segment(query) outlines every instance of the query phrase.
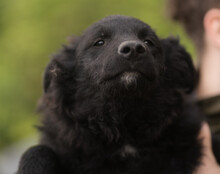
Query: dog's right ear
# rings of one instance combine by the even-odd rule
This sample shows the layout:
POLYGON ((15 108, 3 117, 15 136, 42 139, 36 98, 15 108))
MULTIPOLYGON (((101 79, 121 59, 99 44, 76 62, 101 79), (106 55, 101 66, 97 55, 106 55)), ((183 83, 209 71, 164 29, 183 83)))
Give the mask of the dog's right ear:
POLYGON ((78 44, 78 40, 80 39, 74 37, 74 38, 70 40, 70 44, 67 46, 63 46, 63 49, 62 47, 61 51, 54 55, 50 62, 46 68, 44 75, 43 86, 44 92, 46 93, 50 90, 51 86, 53 86, 58 83, 61 83, 67 79, 65 78, 70 78, 71 74, 72 76, 74 72, 75 62, 76 61, 75 54, 76 48, 78 44))
POLYGON ((193 63, 191 57, 184 47, 179 44, 179 40, 175 38, 171 37, 166 39, 161 40, 162 45, 164 50, 165 58, 165 70, 166 68, 165 77, 165 83, 171 88, 173 88, 183 90, 187 93, 191 92, 194 89, 196 80, 196 75, 193 63))

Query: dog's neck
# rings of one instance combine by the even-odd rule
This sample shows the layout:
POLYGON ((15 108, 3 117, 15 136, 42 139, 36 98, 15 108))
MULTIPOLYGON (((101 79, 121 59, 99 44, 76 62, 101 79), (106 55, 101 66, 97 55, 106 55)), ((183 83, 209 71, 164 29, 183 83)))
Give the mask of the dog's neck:
MULTIPOLYGON (((160 134, 161 130, 171 123, 173 118, 177 115, 173 108, 177 108, 176 113, 180 105, 174 100, 165 99, 161 97, 164 93, 164 91, 158 91, 148 96, 150 98, 136 98, 131 95, 127 97, 107 97, 99 95, 90 96, 85 99, 77 100, 75 101, 81 101, 76 104, 74 109, 77 113, 79 109, 80 111, 81 118, 85 118, 89 125, 87 126, 100 129, 102 134, 109 138, 109 141, 117 141, 126 137, 130 136, 131 139, 143 138, 151 140, 157 138, 160 134), (89 108, 82 109, 81 107, 90 105, 89 110, 86 110, 89 108)), ((178 98, 175 99, 178 100, 178 98)))
MULTIPOLYGON (((99 144, 101 148, 105 144, 116 145, 135 142, 142 142, 143 139, 149 142, 156 140, 160 135, 162 130, 167 127, 178 114, 181 103, 181 97, 177 97, 178 95, 174 95, 172 90, 164 92, 159 90, 147 99, 135 98, 120 98, 122 97, 114 98, 106 98, 100 95, 96 95, 96 93, 90 96, 85 96, 84 89, 80 88, 81 92, 76 93, 80 95, 74 97, 74 101, 68 97, 63 102, 70 102, 74 104, 69 108, 61 108, 66 110, 59 111, 60 107, 56 107, 55 113, 51 115, 52 110, 45 111, 47 117, 50 122, 50 127, 45 126, 44 130, 44 136, 52 142, 54 142, 54 137, 58 137, 58 142, 62 142, 71 149, 74 145, 75 146, 85 149, 92 149, 92 144, 99 144), (64 136, 60 136, 59 131, 60 130, 59 126, 63 126, 64 132, 69 132, 64 136), (170 99, 162 96, 166 94, 166 96, 171 96, 170 99), (60 117, 64 118, 59 124, 55 124, 61 120, 60 117), (67 115, 63 115, 64 112, 67 115)), ((59 146, 61 145, 52 143, 47 142, 52 146, 59 146)), ((56 106, 60 106, 58 102, 56 106)))

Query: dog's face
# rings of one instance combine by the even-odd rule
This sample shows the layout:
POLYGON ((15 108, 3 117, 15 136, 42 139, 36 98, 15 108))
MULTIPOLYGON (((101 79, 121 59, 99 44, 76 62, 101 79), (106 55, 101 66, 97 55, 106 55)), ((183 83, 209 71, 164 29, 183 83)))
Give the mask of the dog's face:
POLYGON ((58 54, 52 60, 46 71, 44 85, 45 90, 59 87, 66 91, 78 85, 77 89, 84 85, 88 88, 98 89, 98 91, 103 91, 109 95, 132 95, 136 93, 140 96, 159 86, 163 86, 169 88, 175 88, 187 90, 191 90, 194 83, 194 70, 189 54, 179 44, 177 40, 171 38, 160 40, 149 26, 138 19, 122 16, 111 16, 101 20, 90 27, 77 39, 73 39, 72 43, 58 54))
POLYGON ((94 85, 101 86, 105 88, 127 90, 140 90, 140 87, 146 90, 156 84, 163 69, 164 62, 161 43, 160 41, 151 28, 146 24, 136 19, 122 16, 110 16, 96 23, 86 30, 79 43, 76 50, 76 56, 78 59, 79 63, 87 76, 91 80, 94 85))

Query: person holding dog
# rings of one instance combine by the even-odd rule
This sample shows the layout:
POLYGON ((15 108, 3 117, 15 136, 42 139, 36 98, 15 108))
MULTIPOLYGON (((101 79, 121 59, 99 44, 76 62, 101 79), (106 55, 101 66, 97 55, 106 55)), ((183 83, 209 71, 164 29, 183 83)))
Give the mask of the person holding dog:
POLYGON ((215 134, 220 135, 220 0, 168 0, 168 12, 173 20, 180 23, 184 28, 186 32, 191 39, 195 46, 197 55, 198 81, 196 92, 197 99, 203 113, 207 115, 207 119, 209 126, 205 123, 202 127, 199 137, 203 138, 204 154, 201 167, 195 172, 198 174, 220 174, 220 167, 217 163, 214 157, 211 146, 211 136, 210 129, 215 134))

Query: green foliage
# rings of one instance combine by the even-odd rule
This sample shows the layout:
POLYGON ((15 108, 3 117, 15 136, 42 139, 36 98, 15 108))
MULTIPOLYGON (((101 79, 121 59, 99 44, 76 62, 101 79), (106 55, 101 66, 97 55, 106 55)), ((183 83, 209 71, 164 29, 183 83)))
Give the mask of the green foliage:
POLYGON ((182 42, 192 54, 194 52, 192 46, 184 34, 180 27, 173 24, 166 18, 164 7, 164 0, 151 1, 143 0, 113 0, 109 1, 101 0, 21 0, 0 0, 0 148, 8 144, 30 135, 36 134, 36 129, 32 126, 38 124, 39 116, 35 113, 37 102, 42 93, 42 77, 44 69, 49 60, 51 54, 60 48, 61 44, 66 43, 67 36, 73 35, 79 35, 87 26, 100 19, 106 16, 114 14, 119 14, 133 16, 146 22, 152 26, 160 37, 166 37, 170 35, 180 36, 182 42))

